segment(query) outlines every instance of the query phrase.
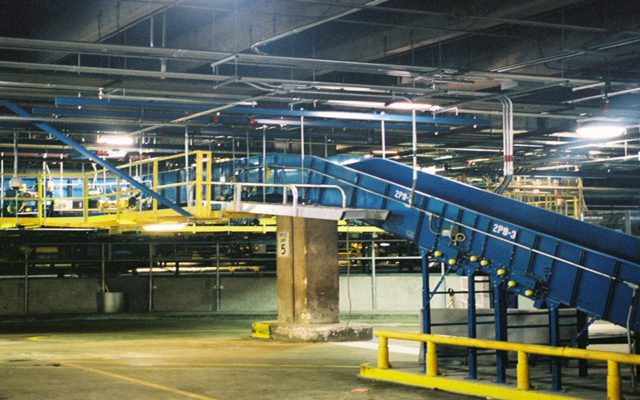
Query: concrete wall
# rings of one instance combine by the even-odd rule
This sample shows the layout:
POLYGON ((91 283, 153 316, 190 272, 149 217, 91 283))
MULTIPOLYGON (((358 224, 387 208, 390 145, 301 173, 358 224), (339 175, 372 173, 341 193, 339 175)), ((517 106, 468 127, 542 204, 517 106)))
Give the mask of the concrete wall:
POLYGON ((221 311, 230 312, 277 312, 276 280, 275 277, 226 277, 221 279, 221 311))
MULTIPOLYGON (((59 314, 82 313, 94 313, 98 312, 97 295, 99 289, 97 279, 68 279, 46 278, 44 279, 30 279, 28 285, 28 310, 30 314, 59 314)), ((24 313, 24 279, 8 279, 0 281, 0 315, 20 315, 24 313)))
POLYGON ((0 315, 19 315, 24 313, 24 285, 23 280, 15 279, 5 280, 0 281, 0 315))
MULTIPOLYGON (((421 275, 397 274, 385 274, 376 276, 376 295, 372 294, 373 280, 371 276, 364 275, 340 276, 340 309, 343 316, 349 311, 358 312, 418 312, 421 306, 421 275)), ((97 298, 99 283, 96 279, 44 278, 29 280, 29 310, 34 314, 73 313, 92 313, 98 310, 97 298)), ((216 311, 216 287, 215 276, 153 276, 153 311, 216 311)), ((221 311, 228 312, 262 313, 277 312, 276 277, 238 276, 222 276, 221 281, 221 311)), ((116 292, 125 292, 127 300, 127 312, 147 312, 149 279, 146 275, 111 278, 107 280, 108 290, 116 292)), ((24 283, 22 279, 0 280, 0 315, 21 315, 24 308, 24 283)), ((467 300, 465 294, 456 294, 454 303, 447 294, 433 296, 432 304, 434 308, 448 308, 465 309, 467 300)), ((466 279, 453 275, 447 276, 438 290, 443 292, 448 289, 459 290, 466 288, 466 279)), ((478 308, 490 308, 487 294, 477 294, 478 308)), ((440 275, 431 275, 430 284, 432 291, 440 279, 440 275)), ((531 303, 520 297, 520 309, 531 309, 531 303)), ((482 284, 477 284, 477 290, 482 290, 482 284)))

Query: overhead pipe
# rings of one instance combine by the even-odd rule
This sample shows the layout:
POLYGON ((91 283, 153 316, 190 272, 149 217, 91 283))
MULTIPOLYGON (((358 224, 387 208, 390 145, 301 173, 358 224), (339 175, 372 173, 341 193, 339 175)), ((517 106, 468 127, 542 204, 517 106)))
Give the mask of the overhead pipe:
POLYGON ((513 154, 513 105, 511 99, 505 96, 498 99, 503 107, 502 123, 503 129, 503 180, 499 186, 495 189, 494 193, 502 194, 512 181, 514 169, 513 154))
POLYGON ((640 42, 640 37, 632 37, 626 39, 604 43, 583 49, 568 51, 559 54, 543 57, 493 69, 490 71, 495 72, 508 72, 514 70, 537 65, 555 61, 559 61, 595 52, 599 52, 610 49, 633 44, 640 42))
POLYGON ((304 166, 305 160, 304 143, 305 145, 304 138, 305 133, 304 130, 304 116, 300 116, 300 141, 301 163, 301 183, 304 183, 304 166))
MULTIPOLYGON (((342 120, 367 121, 379 121, 383 119, 387 122, 402 122, 411 123, 414 117, 403 114, 392 114, 386 113, 382 115, 376 112, 328 111, 306 110, 293 110, 270 108, 262 108, 242 107, 242 102, 236 102, 233 108, 228 107, 225 112, 228 113, 254 115, 271 115, 295 117, 304 116, 308 118, 322 118, 342 120)), ((183 111, 189 113, 208 110, 216 105, 193 105, 147 102, 109 101, 96 99, 72 97, 59 97, 54 98, 56 106, 84 106, 107 107, 127 107, 156 109, 171 109, 175 111, 183 111)), ((415 121, 422 123, 444 125, 469 125, 490 126, 492 121, 485 119, 447 117, 418 116, 415 121)), ((394 97, 405 99, 405 97, 394 97)), ((245 98, 244 102, 249 101, 245 98)))
MULTIPOLYGON (((386 160, 386 130, 385 121, 383 117, 381 120, 381 136, 382 158, 386 160)), ((385 115, 383 110, 383 112, 381 112, 382 117, 383 116, 385 115)))
MULTIPOLYGON (((329 17, 300 26, 288 31, 281 33, 270 38, 259 41, 250 46, 251 50, 255 53, 263 55, 267 55, 259 49, 268 44, 294 35, 335 20, 351 15, 361 10, 362 8, 354 7, 329 17)), ((365 3, 365 6, 372 7, 382 4, 389 0, 372 0, 365 3)))
MULTIPOLYGON (((166 59, 181 61, 201 61, 205 63, 235 55, 231 52, 215 52, 169 48, 133 46, 98 43, 0 37, 0 48, 30 51, 54 51, 87 54, 102 56, 117 56, 139 58, 166 59)), ((390 64, 347 61, 249 54, 237 54, 238 62, 270 67, 331 70, 341 72, 360 72, 379 75, 406 76, 417 76, 441 72, 439 68, 390 64)), ((573 85, 587 85, 597 83, 599 80, 555 77, 525 74, 503 73, 487 71, 446 69, 448 74, 472 78, 516 80, 531 82, 568 82, 573 85)), ((113 68, 97 68, 34 63, 3 63, 2 65, 11 68, 28 69, 57 67, 60 71, 70 67, 76 68, 70 72, 102 73, 116 75, 126 74, 130 71, 113 68)), ((167 77, 174 76, 184 76, 184 79, 190 79, 188 75, 205 77, 209 75, 191 74, 167 73, 167 77)), ((630 86, 628 82, 615 81, 611 84, 626 87, 630 86)), ((156 71, 139 71, 149 77, 156 71)), ((395 87, 396 92, 403 88, 395 87)), ((319 86, 324 84, 316 82, 319 86)))

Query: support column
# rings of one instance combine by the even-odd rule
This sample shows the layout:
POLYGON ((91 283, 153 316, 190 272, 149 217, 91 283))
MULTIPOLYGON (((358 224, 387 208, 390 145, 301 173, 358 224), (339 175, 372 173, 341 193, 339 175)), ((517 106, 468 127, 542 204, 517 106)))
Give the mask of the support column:
POLYGON ((277 259, 278 323, 324 324, 339 323, 338 251, 337 246, 337 221, 332 221, 287 217, 277 217, 277 259))
MULTIPOLYGON (((549 314, 549 341, 551 346, 560 346, 560 317, 558 305, 550 305, 548 310, 549 314)), ((550 364, 552 381, 551 390, 554 391, 560 391, 562 388, 561 359, 553 356, 550 364)))
MULTIPOLYGON (((475 271, 471 270, 467 273, 468 279, 468 338, 477 338, 477 325, 475 283, 475 271)), ((477 379, 477 348, 467 348, 468 370, 468 379, 477 379)))
POLYGON ((276 247, 277 259, 278 322, 269 324, 269 336, 275 339, 301 341, 339 341, 370 340, 372 336, 370 325, 355 323, 339 324, 339 282, 337 221, 332 221, 291 217, 277 217, 276 247))
MULTIPOLYGON (((587 317, 586 313, 576 310, 576 317, 577 331, 582 333, 578 338, 578 348, 582 349, 586 349, 588 345, 589 341, 589 334, 587 324, 587 317)), ((581 359, 578 361, 579 365, 579 377, 588 377, 588 360, 581 359)))
MULTIPOLYGON (((495 327, 495 340, 506 341, 508 340, 508 329, 507 320, 508 316, 507 312, 506 295, 506 291, 504 287, 504 283, 498 280, 497 282, 493 282, 494 290, 494 305, 495 327)), ((497 383, 506 383, 506 371, 508 360, 506 351, 496 351, 496 357, 497 383)))

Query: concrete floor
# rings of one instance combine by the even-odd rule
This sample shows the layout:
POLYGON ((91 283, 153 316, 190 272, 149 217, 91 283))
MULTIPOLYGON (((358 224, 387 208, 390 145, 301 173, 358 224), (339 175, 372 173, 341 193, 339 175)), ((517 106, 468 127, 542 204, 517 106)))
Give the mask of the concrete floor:
MULTIPOLYGON (((294 344, 252 339, 248 335, 251 321, 208 317, 174 318, 145 317, 120 320, 37 321, 0 324, 0 400, 39 399, 209 399, 430 399, 465 399, 463 396, 390 384, 365 381, 357 377, 359 364, 363 362, 376 363, 376 343, 310 344, 294 344)), ((415 365, 417 348, 408 344, 391 344, 391 356, 395 366, 415 365)), ((416 330, 415 321, 377 319, 370 322, 376 327, 388 329, 416 330)), ((548 368, 539 368, 536 379, 544 385, 548 384, 548 368)), ((567 381, 571 396, 587 387, 571 382, 571 377, 567 381)), ((602 376, 591 380, 601 387, 604 382, 604 373, 602 369, 593 373, 602 376)), ((605 398, 592 393, 585 398, 605 398)), ((455 364, 450 364, 451 371, 455 374, 455 364)))

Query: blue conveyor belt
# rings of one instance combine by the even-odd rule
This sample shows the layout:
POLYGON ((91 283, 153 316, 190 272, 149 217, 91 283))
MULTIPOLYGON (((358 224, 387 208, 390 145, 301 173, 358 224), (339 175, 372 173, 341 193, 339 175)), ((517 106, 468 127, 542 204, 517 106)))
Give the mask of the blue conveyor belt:
MULTIPOLYGON (((382 159, 370 159, 346 165, 339 165, 320 158, 306 156, 303 169, 298 155, 269 155, 266 160, 273 180, 279 183, 300 183, 300 170, 304 170, 304 181, 308 183, 340 185, 348 193, 348 207, 390 210, 387 220, 367 222, 415 243, 433 258, 452 265, 454 271, 465 274, 470 269, 483 272, 495 278, 494 282, 504 281, 509 290, 532 299, 537 307, 560 305, 574 307, 591 315, 626 327, 629 319, 631 329, 640 333, 639 296, 634 295, 640 284, 640 240, 631 236, 573 219, 436 175, 419 172, 416 184, 413 188, 412 168, 396 162, 382 159)), ((311 189, 304 192, 304 202, 340 207, 340 198, 334 190, 311 189)))

